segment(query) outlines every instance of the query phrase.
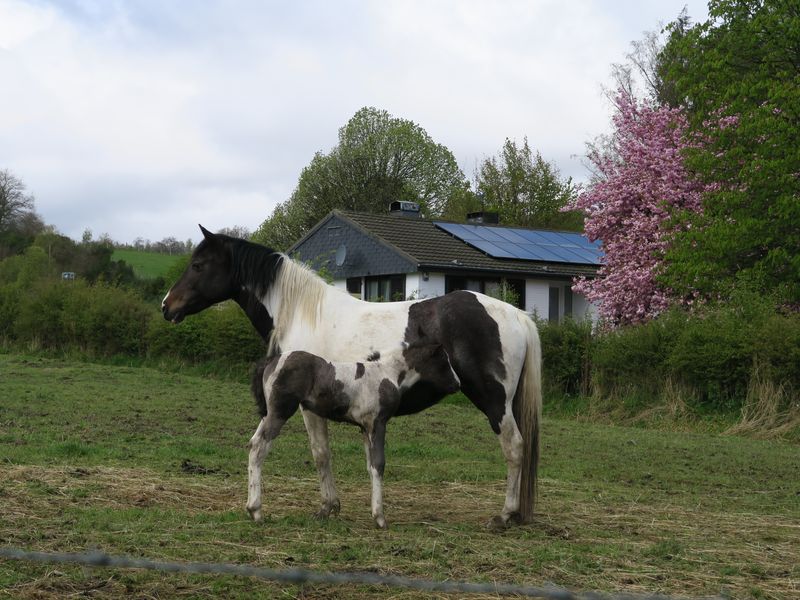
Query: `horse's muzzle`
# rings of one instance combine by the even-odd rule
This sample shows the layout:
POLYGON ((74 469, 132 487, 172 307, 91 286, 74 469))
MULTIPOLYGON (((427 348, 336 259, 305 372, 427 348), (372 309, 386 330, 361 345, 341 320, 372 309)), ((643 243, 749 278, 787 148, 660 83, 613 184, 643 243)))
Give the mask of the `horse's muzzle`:
POLYGON ((183 320, 185 315, 182 311, 178 311, 174 313, 172 313, 166 303, 162 303, 162 312, 164 319, 171 322, 174 324, 178 324, 183 320))

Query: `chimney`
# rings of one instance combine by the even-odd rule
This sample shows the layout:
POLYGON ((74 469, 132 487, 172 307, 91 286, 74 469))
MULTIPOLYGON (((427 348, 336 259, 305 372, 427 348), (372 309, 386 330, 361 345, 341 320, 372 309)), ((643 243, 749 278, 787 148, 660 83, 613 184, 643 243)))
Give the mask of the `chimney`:
POLYGON ((476 224, 499 224, 499 213, 496 212, 480 211, 468 213, 466 216, 467 223, 476 224))
POLYGON ((417 219, 421 218, 420 207, 417 203, 406 201, 395 201, 390 204, 389 210, 390 214, 403 217, 417 219))

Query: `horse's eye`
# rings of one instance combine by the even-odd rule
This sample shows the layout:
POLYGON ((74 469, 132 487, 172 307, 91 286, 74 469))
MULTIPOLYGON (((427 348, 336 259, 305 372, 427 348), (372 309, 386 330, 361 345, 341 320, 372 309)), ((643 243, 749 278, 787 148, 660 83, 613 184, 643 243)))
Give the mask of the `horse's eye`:
POLYGON ((191 267, 193 271, 198 272, 202 270, 202 266, 199 262, 195 262, 191 264, 191 267))

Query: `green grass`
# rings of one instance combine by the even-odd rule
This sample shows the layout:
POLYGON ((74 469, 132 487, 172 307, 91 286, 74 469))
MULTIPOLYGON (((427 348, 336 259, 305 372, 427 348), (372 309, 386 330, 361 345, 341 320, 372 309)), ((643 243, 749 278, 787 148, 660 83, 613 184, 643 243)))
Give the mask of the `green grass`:
MULTIPOLYGON (((369 486, 360 434, 354 426, 331 424, 334 467, 342 503, 341 516, 322 523, 310 518, 318 503, 317 478, 299 414, 290 420, 263 469, 265 520, 257 525, 246 517, 246 443, 258 423, 247 385, 149 369, 0 354, 0 544, 45 551, 83 551, 90 548, 156 559, 237 562, 273 568, 367 571, 420 577, 538 585, 548 582, 580 590, 669 593, 688 597, 726 593, 735 597, 787 598, 800 588, 800 446, 784 442, 770 442, 706 433, 681 433, 604 425, 545 415, 540 496, 535 523, 493 534, 484 525, 503 505, 505 468, 497 441, 483 416, 462 399, 449 400, 421 414, 392 420, 388 432, 385 500, 389 531, 375 530, 369 511, 369 486)), ((420 597, 409 592, 362 586, 289 586, 229 577, 162 575, 142 571, 92 569, 0 561, 0 597, 31 598, 88 595, 95 597, 255 597, 358 598, 420 597)))
POLYGON ((123 260, 133 268, 136 276, 142 279, 152 279, 165 275, 176 262, 181 259, 181 256, 135 250, 133 249, 115 249, 111 259, 116 260, 123 260))

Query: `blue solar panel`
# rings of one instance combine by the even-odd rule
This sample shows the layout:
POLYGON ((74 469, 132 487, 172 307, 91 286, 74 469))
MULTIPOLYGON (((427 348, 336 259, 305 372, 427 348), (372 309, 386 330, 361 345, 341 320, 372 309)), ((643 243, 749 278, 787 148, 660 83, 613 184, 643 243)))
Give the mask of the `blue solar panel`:
POLYGON ((494 258, 507 258, 581 264, 600 264, 602 253, 599 242, 590 242, 584 235, 577 233, 547 231, 480 225, 435 222, 436 226, 450 234, 494 258))

